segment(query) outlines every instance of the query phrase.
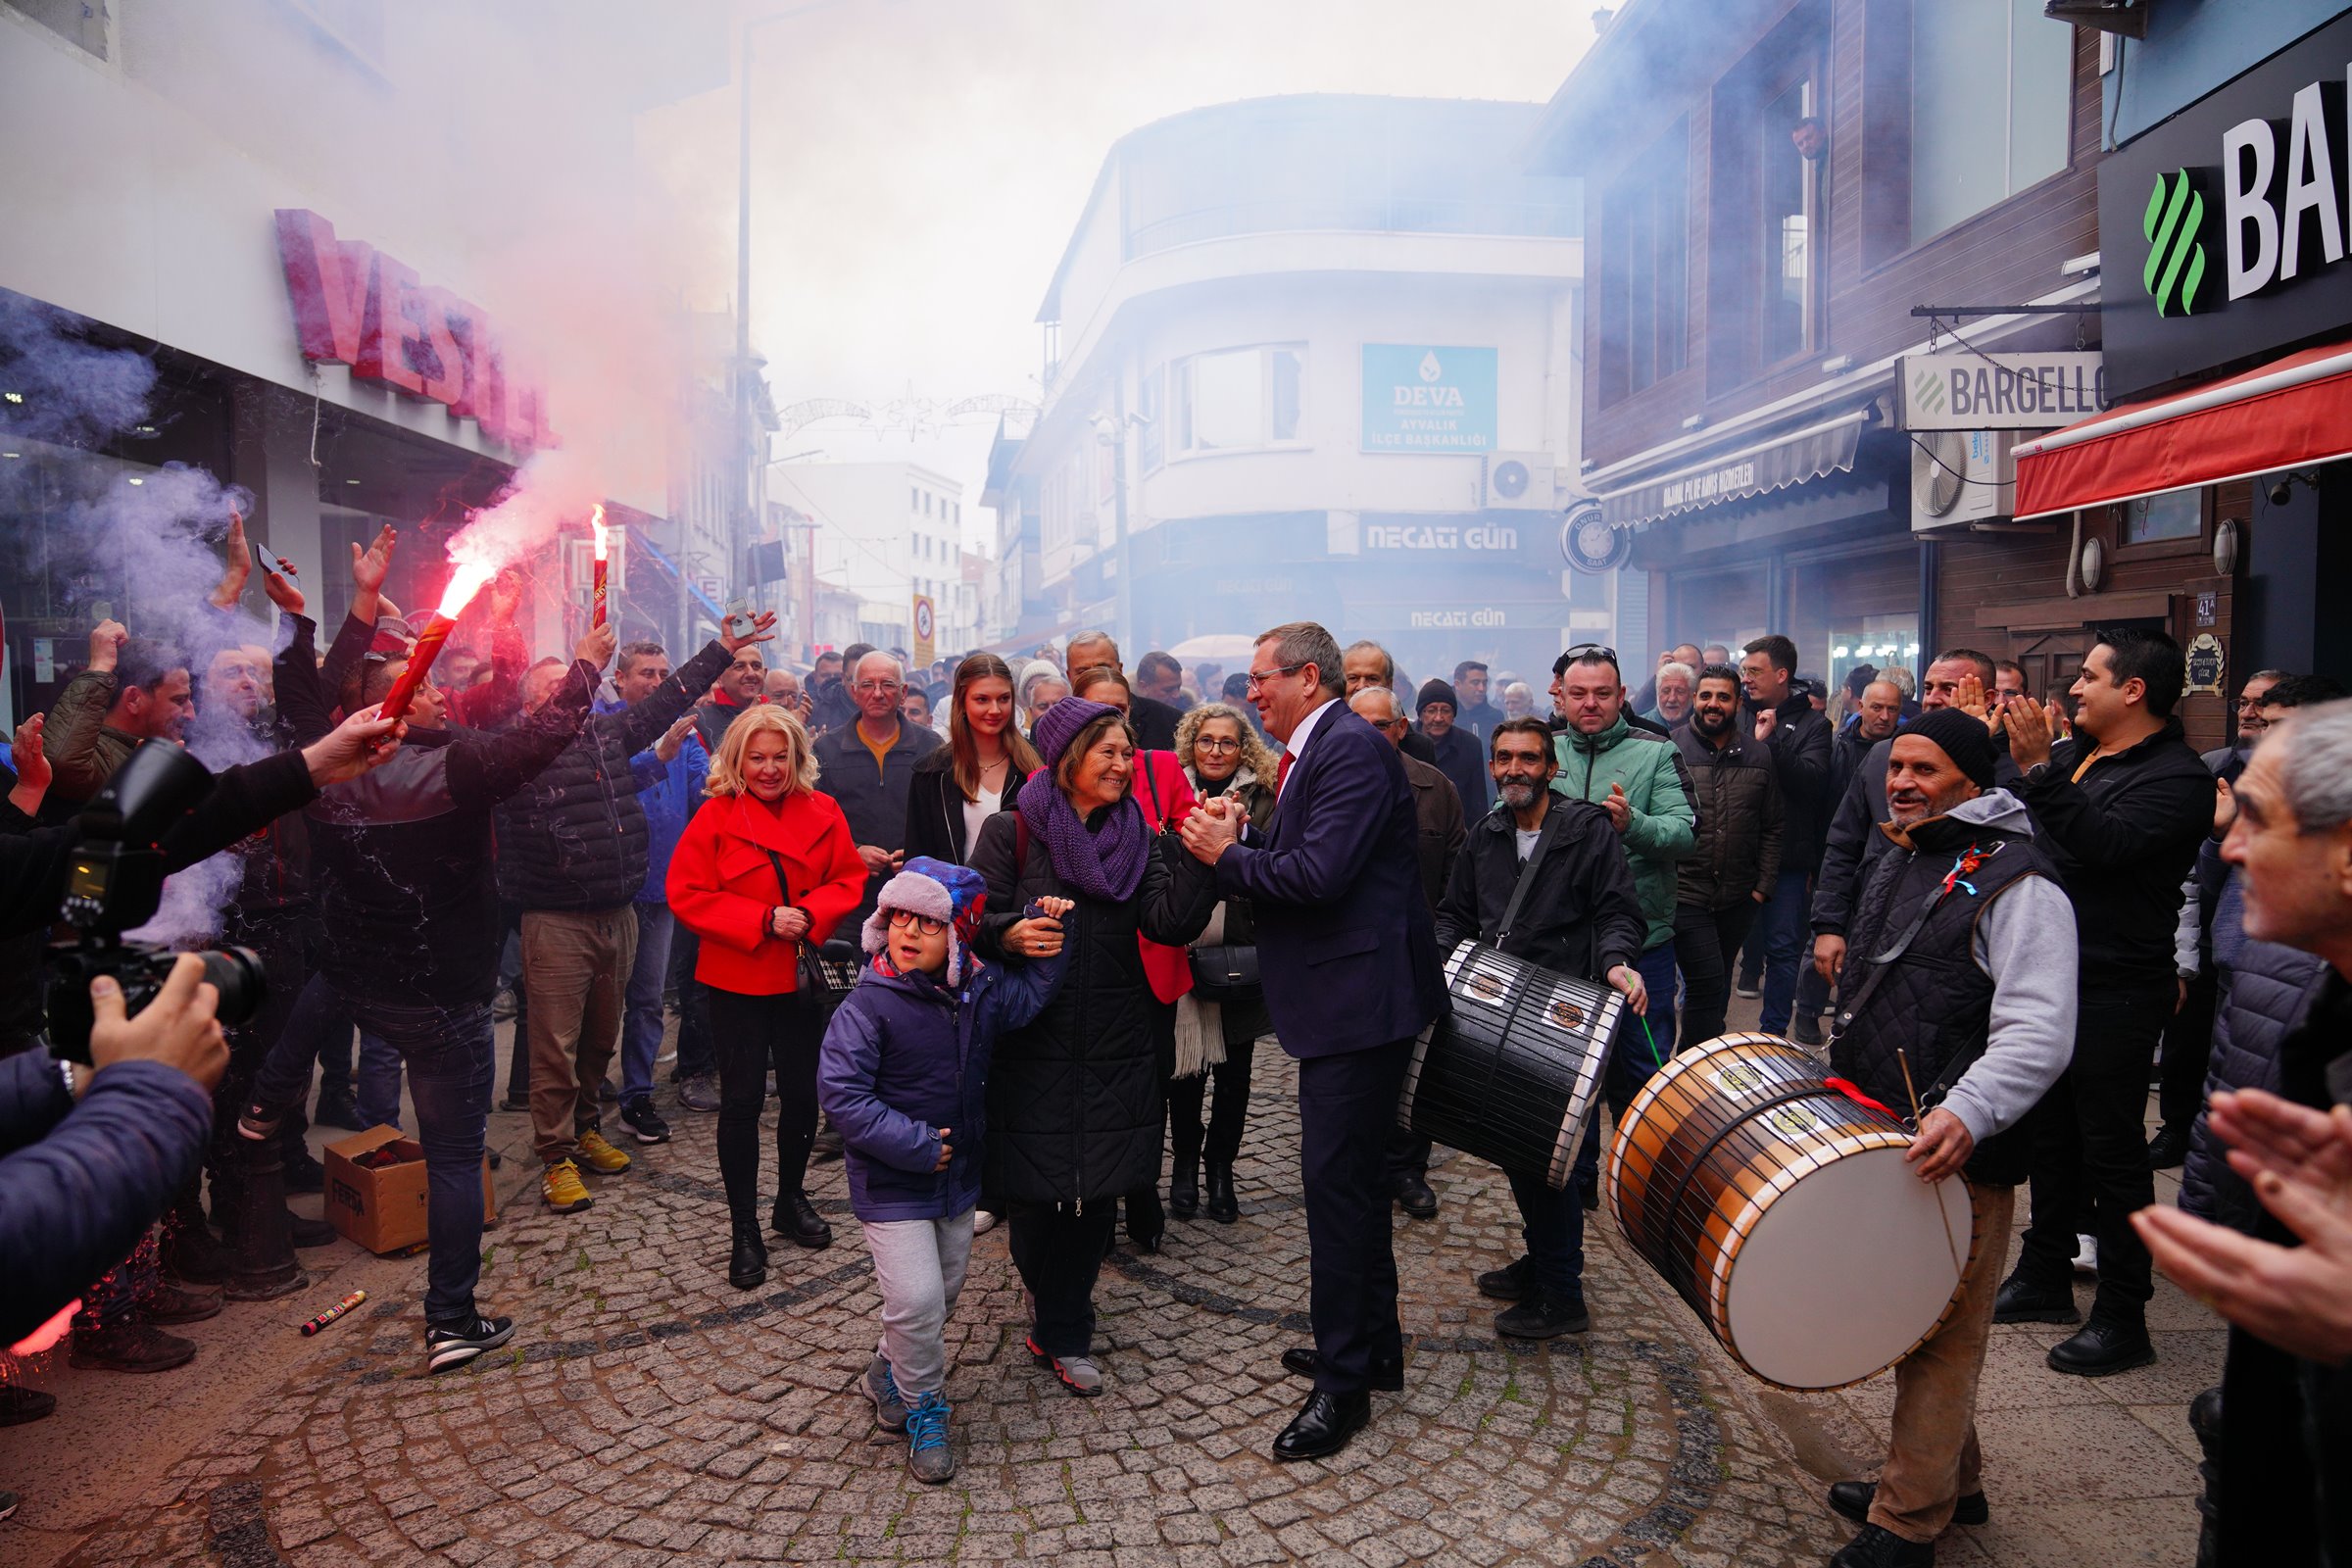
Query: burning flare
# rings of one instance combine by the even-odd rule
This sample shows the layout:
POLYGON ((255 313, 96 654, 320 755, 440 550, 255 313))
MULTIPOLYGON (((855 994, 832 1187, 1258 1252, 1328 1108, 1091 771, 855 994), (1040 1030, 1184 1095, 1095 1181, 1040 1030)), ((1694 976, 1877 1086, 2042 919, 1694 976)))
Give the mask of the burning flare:
POLYGON ((480 562, 459 562, 436 611, 412 649, 407 665, 382 705, 381 717, 395 719, 405 716, 416 690, 456 624, 457 617, 496 573, 495 565, 480 562))
POLYGON ((608 614, 608 584, 609 539, 603 504, 599 503, 594 506, 591 521, 594 556, 593 586, 593 625, 602 627, 606 622, 608 614))

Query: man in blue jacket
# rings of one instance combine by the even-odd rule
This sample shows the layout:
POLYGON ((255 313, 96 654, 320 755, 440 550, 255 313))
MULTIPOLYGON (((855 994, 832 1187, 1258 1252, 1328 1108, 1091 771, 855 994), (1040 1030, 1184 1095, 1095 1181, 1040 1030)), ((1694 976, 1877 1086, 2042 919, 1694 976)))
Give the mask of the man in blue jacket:
POLYGON ((1193 812, 1182 829, 1186 850, 1215 868, 1219 892, 1250 898, 1256 922, 1263 991, 1284 1050, 1298 1060, 1302 1174, 1310 1243, 1310 1310, 1316 1348, 1285 1355, 1286 1366, 1310 1369, 1316 1390, 1272 1446, 1277 1460, 1320 1457, 1339 1451, 1369 1419, 1369 1390, 1402 1387, 1402 1354, 1386 1148, 1413 1041, 1446 1005, 1432 914, 1418 884, 1415 802, 1395 747, 1342 701, 1341 650, 1325 627, 1295 621, 1259 637, 1249 673, 1249 692, 1270 734, 1284 747, 1273 818, 1262 843, 1241 844, 1242 817, 1214 800, 1193 812))
MULTIPOLYGON (((701 710, 689 708, 655 744, 631 757, 631 767, 648 829, 647 875, 632 904, 637 925, 637 946, 625 988, 621 1057, 620 1118, 642 1145, 668 1142, 671 1129, 652 1104, 653 1072, 663 1033, 663 992, 675 923, 664 893, 669 857, 702 801, 710 760, 697 729, 701 710)), ((599 701, 598 713, 620 711, 653 696, 671 676, 670 661, 662 644, 642 640, 622 648, 612 685, 618 701, 599 701)))

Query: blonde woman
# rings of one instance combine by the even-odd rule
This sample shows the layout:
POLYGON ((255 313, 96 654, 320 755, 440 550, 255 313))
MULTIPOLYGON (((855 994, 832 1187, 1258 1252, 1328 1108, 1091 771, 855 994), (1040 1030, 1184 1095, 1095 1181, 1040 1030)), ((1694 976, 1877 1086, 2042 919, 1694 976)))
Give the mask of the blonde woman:
MULTIPOLYGON (((1214 1079, 1205 1142, 1206 1211, 1211 1221, 1234 1224, 1239 1213, 1233 1174, 1244 1132, 1255 1042, 1273 1028, 1261 996, 1232 995, 1210 1002, 1193 991, 1177 1004, 1174 1072, 1166 1086, 1173 1166, 1169 1207, 1178 1218, 1192 1218, 1199 1204, 1197 1181, 1203 1155, 1202 1106, 1214 1079)), ((1198 800, 1232 796, 1260 834, 1268 828, 1274 808, 1278 758, 1239 710, 1219 702, 1191 709, 1178 723, 1175 754, 1198 800)), ((1227 898, 1193 947, 1251 947, 1253 932, 1247 899, 1227 898)))
POLYGON ((799 961, 804 946, 822 944, 862 900, 867 874, 839 805, 815 789, 817 769, 803 723, 792 710, 770 704, 747 708, 727 731, 710 767, 706 801, 685 831, 670 862, 665 891, 676 918, 700 937, 695 978, 707 988, 722 1093, 715 1143, 734 1232, 728 1281, 739 1290, 757 1289, 765 1279, 766 1253, 758 1214, 759 1121, 772 1065, 780 1102, 777 1142, 779 1187, 771 1227, 804 1248, 824 1248, 832 1233, 806 1197, 804 1182, 817 1118, 815 1074, 824 1016, 813 1002, 799 995, 799 961))

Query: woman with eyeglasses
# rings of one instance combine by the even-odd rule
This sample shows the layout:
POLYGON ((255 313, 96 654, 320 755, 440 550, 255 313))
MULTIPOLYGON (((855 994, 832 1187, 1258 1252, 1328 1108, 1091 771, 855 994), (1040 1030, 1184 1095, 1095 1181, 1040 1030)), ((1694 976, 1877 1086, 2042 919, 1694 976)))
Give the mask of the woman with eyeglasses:
POLYGON ((985 821, 971 862, 989 886, 977 946, 983 957, 1045 958, 1068 949, 1067 968, 1054 996, 1035 1021, 999 1038, 989 1083, 988 1187, 1007 1203, 1010 1252, 1034 1302, 1028 1348, 1073 1395, 1097 1396, 1104 1383, 1093 1349, 1095 1280, 1112 1238, 1118 1200, 1156 1181, 1164 1121, 1152 1016, 1156 1004, 1138 938, 1181 948, 1200 933, 1215 905, 1214 881, 1191 856, 1166 852, 1132 795, 1138 758, 1133 733, 1117 708, 1072 696, 1046 710, 1035 736, 1043 768, 1024 785, 1015 807, 985 821), (1028 913, 1034 900, 1068 898, 1075 906, 1058 920, 1028 913))
MULTIPOLYGON (((1246 1121, 1255 1042, 1273 1028, 1259 989, 1249 985, 1209 1001, 1194 990, 1176 1003, 1174 1070, 1166 1085, 1173 1164, 1169 1187, 1170 1211, 1185 1220, 1198 1212, 1203 1151, 1202 1107, 1213 1079, 1205 1145, 1205 1207, 1211 1221, 1231 1225, 1240 1215, 1233 1175, 1246 1121)), ((1241 804, 1252 827, 1262 835, 1272 820, 1278 759, 1241 712, 1222 703, 1194 708, 1178 724, 1176 754, 1198 800, 1229 796, 1241 804)), ((1230 974, 1237 953, 1253 950, 1253 930, 1247 899, 1225 898, 1192 948, 1222 956, 1230 974)))
POLYGON ((832 1231, 806 1197, 805 1179, 817 1120, 816 1072, 824 1009, 800 992, 801 953, 821 945, 863 899, 868 874, 841 807, 816 789, 817 766, 799 715, 776 704, 747 708, 728 728, 710 763, 705 802, 686 829, 671 858, 665 893, 676 919, 700 937, 694 977, 706 987, 721 1081, 716 1152, 733 1228, 728 1282, 739 1290, 757 1289, 766 1278, 766 1253, 758 1205, 759 1122, 772 1066, 780 1104, 777 1138, 778 1187, 771 1227, 806 1249, 828 1246, 832 1231))

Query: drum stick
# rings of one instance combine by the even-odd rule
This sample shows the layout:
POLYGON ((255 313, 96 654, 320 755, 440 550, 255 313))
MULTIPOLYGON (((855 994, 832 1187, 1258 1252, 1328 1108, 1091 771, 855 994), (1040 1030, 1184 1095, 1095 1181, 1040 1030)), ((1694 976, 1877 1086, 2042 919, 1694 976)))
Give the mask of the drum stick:
POLYGON ((1637 1015, 1652 1054, 1653 1061, 1658 1068, 1663 1068, 1664 1062, 1645 1015, 1637 1015))
MULTIPOLYGON (((1924 1116, 1905 1052, 1899 1046, 1895 1052, 1912 1107, 1914 1136, 1924 1116)), ((1936 1199, 1936 1210, 1946 1232, 1947 1246, 1958 1273, 1965 1274, 1965 1264, 1952 1230, 1948 1213, 1939 1196, 1936 1199)))

